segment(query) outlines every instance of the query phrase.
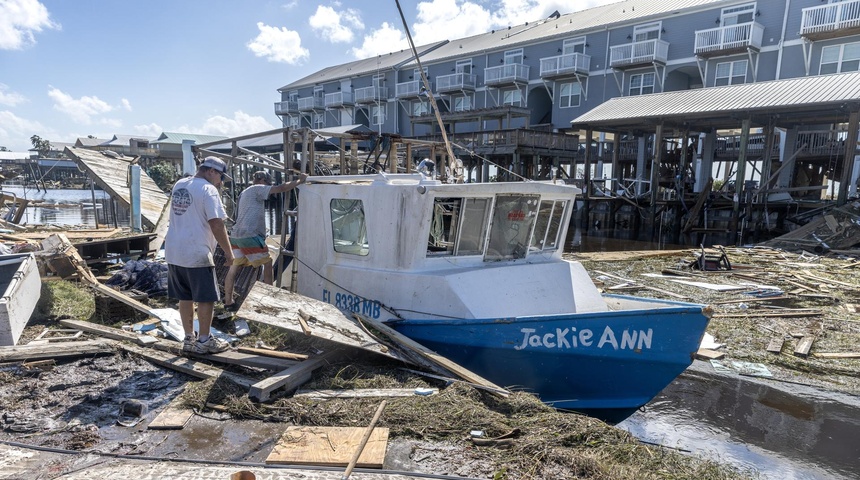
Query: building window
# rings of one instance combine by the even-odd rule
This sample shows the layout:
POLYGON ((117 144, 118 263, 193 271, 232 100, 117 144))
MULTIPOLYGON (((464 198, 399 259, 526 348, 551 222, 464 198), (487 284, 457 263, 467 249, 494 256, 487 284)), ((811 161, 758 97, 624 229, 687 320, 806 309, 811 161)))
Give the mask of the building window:
POLYGON ((314 113, 313 116, 313 122, 314 128, 318 129, 324 127, 325 125, 325 121, 324 114, 322 113, 314 113))
POLYGON ((562 51, 562 55, 567 55, 577 53, 584 53, 585 43, 585 37, 576 37, 578 38, 566 39, 563 42, 562 51))
POLYGON ((374 75, 372 80, 373 84, 372 86, 378 89, 383 87, 385 79, 384 75, 374 75))
POLYGON ((644 74, 635 74, 631 76, 629 94, 630 96, 637 95, 649 94, 654 92, 655 73, 646 73, 644 74))
POLYGON ((288 101, 293 103, 297 103, 299 98, 298 91, 291 91, 288 93, 288 97, 287 99, 288 101))
POLYGON ((660 38, 661 28, 661 22, 648 23, 650 24, 639 25, 634 27, 633 38, 633 42, 642 42, 650 40, 655 40, 660 38))
POLYGON ((576 107, 580 105, 581 89, 581 85, 577 82, 573 82, 569 83, 563 83, 560 87, 560 108, 576 107))
POLYGON ((721 26, 729 26, 753 22, 754 19, 755 5, 754 3, 740 6, 729 7, 722 9, 721 16, 721 26))
POLYGON ((508 65, 509 64, 523 64, 523 49, 515 49, 517 50, 506 51, 504 55, 504 64, 508 65))
POLYGON ((471 110, 472 106, 472 98, 468 95, 463 96, 452 97, 453 109, 454 111, 458 112, 471 110))
POLYGON ((507 90, 503 92, 503 105, 521 106, 522 98, 522 93, 518 88, 513 90, 507 90))
POLYGON ((715 86, 734 85, 746 83, 746 79, 748 63, 747 59, 730 62, 718 63, 716 67, 715 82, 715 86))
POLYGON ((824 74, 848 72, 856 71, 860 70, 860 43, 847 44, 824 47, 822 51, 820 70, 819 74, 824 74))
POLYGON ((382 125, 385 123, 386 111, 386 105, 375 105, 370 107, 370 119, 372 125, 382 125))
POLYGON ((300 117, 296 115, 294 115, 289 117, 289 127, 292 128, 299 128, 300 126, 300 117))
POLYGON ((428 114, 430 111, 429 101, 422 101, 420 100, 412 102, 412 116, 418 116, 428 114))
POLYGON ((455 71, 457 73, 468 74, 472 74, 472 60, 471 59, 467 60, 459 60, 456 62, 455 71))

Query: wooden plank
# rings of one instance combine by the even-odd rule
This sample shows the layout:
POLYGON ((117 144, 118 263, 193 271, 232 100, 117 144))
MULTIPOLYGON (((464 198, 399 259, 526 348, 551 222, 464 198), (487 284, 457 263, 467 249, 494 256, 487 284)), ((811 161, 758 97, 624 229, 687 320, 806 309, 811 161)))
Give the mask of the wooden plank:
POLYGON ((838 359, 847 358, 851 359, 856 358, 860 358, 860 352, 818 352, 811 355, 815 357, 826 358, 834 358, 838 359))
POLYGON ((696 353, 696 357, 701 360, 714 360, 723 358, 725 356, 725 352, 721 352, 711 349, 699 348, 696 353))
POLYGON ((785 341, 785 336, 776 336, 771 339, 766 348, 766 352, 767 351, 771 353, 780 354, 785 341))
POLYGON ((201 378, 205 379, 222 377, 230 380, 240 386, 247 388, 254 384, 255 380, 241 375, 219 369, 191 359, 174 355, 164 352, 123 343, 118 343, 119 347, 122 349, 140 356, 151 362, 197 378, 201 378))
POLYGON ((341 353, 337 349, 326 353, 318 357, 311 358, 295 365, 275 375, 256 383, 250 385, 249 396, 252 400, 263 402, 268 400, 274 390, 283 387, 287 390, 291 390, 296 388, 310 379, 313 371, 325 365, 330 361, 338 357, 341 353))
POLYGON ((272 357, 268 357, 252 354, 233 351, 227 351, 211 354, 198 354, 181 351, 181 343, 172 341, 160 341, 152 346, 158 350, 189 357, 212 362, 278 371, 288 368, 298 363, 298 361, 272 357))
POLYGON ((159 342, 159 339, 146 335, 142 335, 107 326, 84 321, 69 319, 63 319, 59 322, 66 327, 77 329, 84 332, 115 340, 126 341, 141 345, 146 345, 159 342))
POLYGON ((24 361, 57 358, 65 358, 114 353, 113 342, 102 340, 88 340, 83 341, 56 343, 43 343, 27 345, 9 346, 0 347, 0 362, 24 361))
POLYGON ((371 324, 375 328, 396 342, 398 346, 404 347, 417 354, 444 370, 445 373, 449 372, 462 379, 468 382, 484 386, 490 391, 505 397, 510 393, 505 389, 496 385, 471 371, 432 351, 418 343, 401 334, 392 328, 377 320, 355 314, 358 319, 362 322, 371 324))
MULTIPOLYGON (((346 467, 360 443, 365 432, 365 428, 355 427, 325 427, 289 426, 264 462, 270 464, 314 465, 346 467)), ((382 468, 390 429, 378 427, 373 429, 369 438, 358 459, 356 466, 363 468, 382 468)))
POLYGON ((90 286, 96 291, 121 302, 149 315, 155 316, 151 311, 151 307, 136 300, 110 287, 103 285, 93 278, 90 286))
POLYGON ((190 409, 174 405, 171 403, 163 410, 150 423, 147 428, 153 430, 173 430, 182 429, 194 415, 194 411, 190 409))
POLYGON ((410 388, 397 388, 375 389, 365 389, 316 390, 299 390, 292 396, 295 398, 305 397, 319 400, 353 398, 388 398, 403 397, 426 396, 438 394, 439 390, 435 388, 420 389, 410 388))
POLYGON ((830 214, 828 214, 823 217, 828 227, 834 234, 839 232, 839 224, 835 217, 830 214))
POLYGON ((301 361, 309 358, 309 356, 305 354, 300 354, 260 348, 246 347, 240 346, 236 348, 238 352, 247 353, 278 358, 301 361))
POLYGON ((168 196, 168 200, 163 209, 156 225, 153 231, 155 233, 155 237, 151 241, 149 246, 150 250, 154 252, 154 255, 157 255, 163 244, 165 239, 169 224, 169 215, 172 198, 168 196))
POLYGON ((298 311, 298 319, 303 332, 306 336, 310 336, 312 333, 310 328, 308 324, 309 323, 316 320, 312 316, 302 309, 300 308, 298 311))
POLYGON ((806 335, 799 341, 795 349, 794 354, 800 356, 808 356, 811 347, 816 337, 813 335, 806 335))

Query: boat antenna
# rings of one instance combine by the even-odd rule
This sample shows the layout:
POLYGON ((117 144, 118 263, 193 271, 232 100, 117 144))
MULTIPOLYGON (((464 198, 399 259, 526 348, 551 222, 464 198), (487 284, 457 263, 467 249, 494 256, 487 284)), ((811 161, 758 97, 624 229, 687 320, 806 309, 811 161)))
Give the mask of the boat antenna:
POLYGON ((429 102, 441 131, 441 133, 450 161, 452 161, 456 158, 453 152, 452 147, 448 139, 447 135, 438 107, 434 98, 427 78, 412 38, 400 4, 399 0, 395 0, 403 25, 411 49, 418 67, 419 72, 424 86, 424 92, 428 96, 429 102))

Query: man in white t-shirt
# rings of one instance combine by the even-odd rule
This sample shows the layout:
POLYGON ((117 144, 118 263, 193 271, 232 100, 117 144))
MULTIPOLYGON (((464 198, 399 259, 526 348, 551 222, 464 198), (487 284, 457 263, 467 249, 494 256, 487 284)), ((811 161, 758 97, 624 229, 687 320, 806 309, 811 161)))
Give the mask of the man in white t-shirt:
POLYGON ((226 311, 236 311, 238 307, 233 298, 235 279, 239 269, 244 266, 257 267, 263 265, 263 282, 270 285, 273 283, 273 263, 266 243, 265 214, 265 200, 271 195, 286 192, 305 182, 307 175, 300 172, 298 179, 290 182, 272 186, 271 175, 264 171, 257 171, 253 177, 253 184, 245 189, 239 197, 236 222, 231 232, 230 242, 235 260, 231 266, 225 278, 225 291, 224 306, 226 311))
POLYGON ((227 343, 210 335, 214 307, 214 303, 219 300, 219 292, 215 272, 213 255, 217 244, 221 246, 225 256, 225 265, 232 265, 233 257, 224 221, 227 217, 218 189, 225 179, 233 180, 227 173, 227 166, 222 160, 211 156, 205 158, 194 177, 185 177, 177 181, 173 188, 168 230, 165 239, 165 258, 168 265, 168 297, 179 300, 179 311, 185 335, 182 349, 187 352, 203 354, 222 352, 230 347, 227 343), (195 301, 197 305, 199 331, 195 335, 193 322, 195 301))

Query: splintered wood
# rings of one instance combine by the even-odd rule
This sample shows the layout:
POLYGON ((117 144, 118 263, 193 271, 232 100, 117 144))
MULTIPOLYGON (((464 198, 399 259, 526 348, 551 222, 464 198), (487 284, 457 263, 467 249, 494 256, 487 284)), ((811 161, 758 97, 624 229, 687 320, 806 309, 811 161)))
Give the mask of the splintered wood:
MULTIPOLYGON (((346 467, 349 463, 360 444, 366 429, 358 427, 324 427, 292 426, 287 428, 265 461, 268 464, 317 465, 346 467)), ((372 432, 358 459, 356 466, 363 468, 382 468, 390 429, 377 427, 372 432)))

